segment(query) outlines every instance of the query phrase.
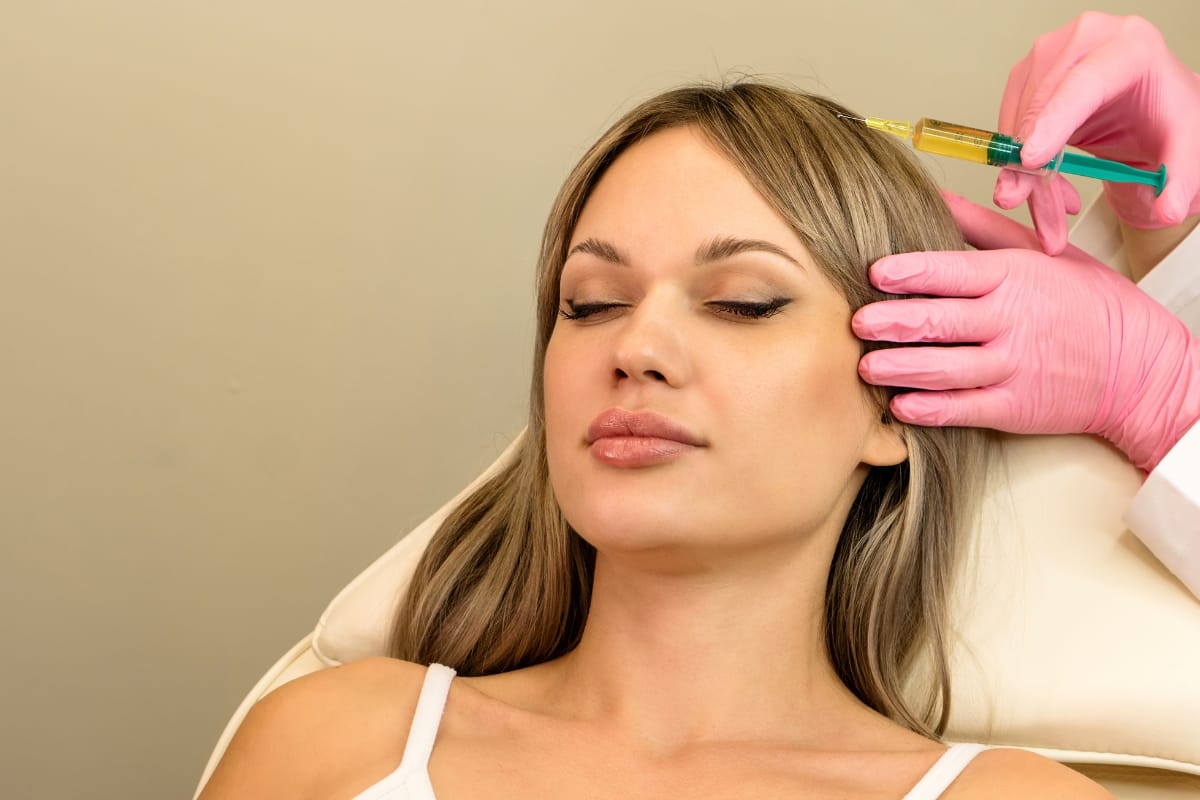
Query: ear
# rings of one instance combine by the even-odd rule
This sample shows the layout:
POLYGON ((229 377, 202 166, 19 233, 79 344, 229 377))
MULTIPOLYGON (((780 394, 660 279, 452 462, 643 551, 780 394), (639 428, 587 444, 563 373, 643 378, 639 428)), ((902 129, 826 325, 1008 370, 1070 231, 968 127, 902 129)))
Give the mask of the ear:
POLYGON ((883 415, 873 423, 864 445, 862 462, 871 466, 894 466, 908 459, 908 449, 902 430, 901 423, 885 418, 891 415, 883 415))

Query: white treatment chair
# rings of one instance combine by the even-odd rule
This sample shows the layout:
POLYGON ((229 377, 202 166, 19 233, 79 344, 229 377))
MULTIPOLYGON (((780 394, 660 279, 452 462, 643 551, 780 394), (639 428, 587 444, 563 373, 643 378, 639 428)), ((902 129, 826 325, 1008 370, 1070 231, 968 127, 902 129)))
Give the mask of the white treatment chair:
MULTIPOLYGON (((1013 437, 1005 439, 980 525, 970 533, 970 555, 960 575, 953 610, 957 642, 952 646, 953 704, 947 739, 1023 747, 1067 763, 1106 785, 1120 800, 1177 800, 1200 797, 1200 604, 1120 523, 1120 515, 1139 486, 1139 475, 1119 454, 1101 442, 1085 437, 1013 437)), ((196 793, 200 791, 250 707, 271 690, 301 675, 367 656, 384 654, 390 617, 425 545, 449 510, 514 452, 512 445, 480 478, 381 556, 333 599, 312 630, 265 673, 236 711, 214 749, 196 793)))

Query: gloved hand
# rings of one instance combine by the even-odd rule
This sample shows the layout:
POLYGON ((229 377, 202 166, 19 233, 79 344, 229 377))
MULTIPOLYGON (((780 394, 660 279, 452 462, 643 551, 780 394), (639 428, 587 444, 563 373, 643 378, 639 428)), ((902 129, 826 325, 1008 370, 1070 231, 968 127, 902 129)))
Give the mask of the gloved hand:
POLYGON ((859 373, 868 383, 931 390, 899 394, 890 401, 896 418, 914 424, 984 427, 1019 433, 1096 433, 1111 441, 1139 467, 1149 472, 1200 416, 1200 345, 1183 323, 1122 276, 1071 245, 1059 258, 1040 253, 1033 231, 997 213, 946 193, 946 198, 967 240, 983 251, 909 253, 882 258, 870 268, 871 280, 880 290, 896 293, 940 296, 876 302, 858 310, 851 323, 860 339, 957 345, 883 349, 868 353, 860 360, 859 373))
MULTIPOLYGON (((1117 215, 1132 227, 1151 229, 1171 226, 1200 211, 1200 76, 1185 67, 1167 48, 1159 31, 1139 16, 1116 17, 1089 10, 1069 24, 1037 39, 1030 53, 1011 70, 1001 104, 999 130, 1023 140, 1022 163, 1029 168, 1046 164, 1068 142, 1094 155, 1148 169, 1167 164, 1167 183, 1156 199, 1153 187, 1130 184, 1105 183, 1105 196, 1117 215)), ((993 199, 1001 208, 1012 209, 1027 199, 1042 248, 1051 255, 1062 253, 1067 241, 1066 213, 1077 213, 1081 204, 1077 191, 1060 175, 1047 182, 1039 176, 1001 169, 993 199)))

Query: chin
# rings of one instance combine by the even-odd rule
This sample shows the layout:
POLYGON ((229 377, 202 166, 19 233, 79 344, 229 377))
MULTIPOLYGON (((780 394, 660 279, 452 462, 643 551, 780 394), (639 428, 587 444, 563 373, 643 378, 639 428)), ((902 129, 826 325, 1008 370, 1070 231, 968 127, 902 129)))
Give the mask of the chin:
POLYGON ((678 498, 664 497, 661 491, 639 499, 623 492, 621 497, 603 496, 593 493, 586 502, 577 507, 564 507, 564 514, 576 532, 600 551, 610 550, 634 552, 693 544, 713 535, 711 523, 705 521, 705 515, 697 513, 695 498, 678 498))

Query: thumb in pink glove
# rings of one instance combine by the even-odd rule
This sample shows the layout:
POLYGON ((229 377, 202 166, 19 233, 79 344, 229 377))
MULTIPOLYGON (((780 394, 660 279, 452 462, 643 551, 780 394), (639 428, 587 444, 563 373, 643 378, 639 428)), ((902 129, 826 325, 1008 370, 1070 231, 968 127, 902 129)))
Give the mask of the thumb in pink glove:
POLYGON ((928 390, 898 394, 890 403, 896 418, 913 424, 987 427, 1018 433, 1097 433, 1112 442, 1138 466, 1149 472, 1200 416, 1200 344, 1181 322, 1122 276, 1073 246, 1058 258, 1038 252, 1033 231, 999 214, 952 195, 947 199, 969 242, 989 250, 901 254, 881 259, 871 267, 871 281, 884 292, 939 296, 886 301, 863 306, 852 318, 853 331, 861 338, 924 345, 870 351, 860 360, 859 373, 868 383, 928 390))
MULTIPOLYGON (((1100 157, 1152 170, 1166 163, 1167 183, 1157 198, 1152 187, 1129 184, 1105 183, 1106 198, 1118 216, 1132 227, 1151 229, 1171 226, 1200 211, 1200 80, 1168 50, 1159 31, 1139 16, 1119 17, 1087 11, 1071 23, 1039 38, 1028 55, 1012 68, 1001 103, 999 130, 1023 140, 1022 163, 1029 168, 1046 164, 1068 143, 1100 157)), ((1063 252, 1067 239, 1066 213, 1078 213, 1080 196, 1061 175, 1047 181, 1032 175, 1002 169, 993 197, 999 207, 1010 209, 1027 200, 1043 249, 1052 255, 1063 252)))

